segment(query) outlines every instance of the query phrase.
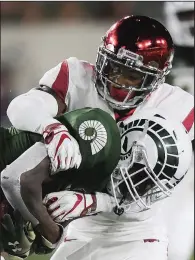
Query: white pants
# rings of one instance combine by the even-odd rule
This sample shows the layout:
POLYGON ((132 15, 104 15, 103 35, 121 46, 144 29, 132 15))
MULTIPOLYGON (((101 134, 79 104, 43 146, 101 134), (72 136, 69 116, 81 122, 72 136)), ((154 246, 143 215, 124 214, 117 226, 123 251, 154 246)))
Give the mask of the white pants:
POLYGON ((121 241, 115 242, 110 242, 106 240, 94 239, 90 239, 92 240, 88 241, 75 240, 63 242, 51 258, 50 260, 167 260, 167 251, 168 243, 155 241, 156 242, 147 242, 141 241, 125 242, 121 241))

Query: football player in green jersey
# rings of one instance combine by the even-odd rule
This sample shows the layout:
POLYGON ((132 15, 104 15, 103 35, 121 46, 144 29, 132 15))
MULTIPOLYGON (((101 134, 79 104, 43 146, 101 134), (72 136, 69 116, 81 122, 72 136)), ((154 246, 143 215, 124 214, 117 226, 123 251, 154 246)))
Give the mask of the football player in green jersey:
MULTIPOLYGON (((63 115, 57 118, 68 130, 78 143, 82 159, 79 169, 73 168, 66 171, 55 174, 51 172, 50 163, 45 145, 40 135, 27 132, 18 131, 14 128, 5 129, 0 127, 0 146, 2 150, 0 157, 1 181, 1 216, 4 226, 9 225, 11 221, 6 214, 5 205, 5 197, 13 208, 19 210, 25 220, 31 222, 36 232, 36 238, 39 244, 43 244, 44 248, 53 249, 60 240, 63 230, 61 226, 55 223, 48 213, 42 201, 45 195, 51 192, 60 191, 66 189, 90 192, 94 192, 88 200, 82 213, 78 217, 95 214, 101 210, 101 202, 96 200, 95 192, 100 193, 103 189, 119 160, 120 154, 120 136, 118 128, 113 118, 105 112, 99 109, 84 108, 63 115), (7 217, 2 217, 4 213, 7 217)), ((18 257, 17 259, 25 258, 30 253, 20 249, 24 246, 17 241, 19 240, 16 233, 11 241, 7 240, 3 245, 5 250, 11 255, 18 257), (7 244, 11 243, 11 247, 7 244)), ((30 227, 25 225, 25 232, 31 234, 26 238, 32 243, 32 233, 30 227)), ((50 133, 44 142, 50 142, 54 134, 50 128, 50 133)), ((110 199, 109 195, 102 193, 101 200, 110 199)), ((16 213, 15 217, 19 219, 14 224, 23 225, 16 213)), ((2 235, 3 239, 9 235, 5 229, 2 235)), ((111 206, 115 203, 107 203, 111 206)), ((17 227, 21 233, 21 228, 17 227)), ((70 222, 66 221, 66 225, 70 222)), ((39 248, 37 251, 43 250, 39 248)), ((10 213, 8 208, 7 213, 10 213)))

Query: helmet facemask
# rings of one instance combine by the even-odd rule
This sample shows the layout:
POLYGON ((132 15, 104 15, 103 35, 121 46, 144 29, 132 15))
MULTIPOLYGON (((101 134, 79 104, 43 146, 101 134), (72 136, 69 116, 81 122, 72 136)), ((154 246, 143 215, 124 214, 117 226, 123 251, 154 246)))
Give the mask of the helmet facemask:
POLYGON ((147 66, 143 65, 142 56, 128 51, 128 59, 124 54, 126 50, 119 51, 117 55, 110 51, 104 47, 99 47, 96 63, 96 86, 99 94, 102 98, 108 102, 111 107, 118 110, 123 110, 133 108, 140 104, 147 98, 150 93, 156 89, 158 85, 164 82, 164 76, 169 73, 158 69, 158 64, 154 62, 147 66))
POLYGON ((162 174, 160 172, 157 176, 153 170, 149 163, 146 150, 142 142, 137 141, 133 144, 131 152, 130 162, 128 166, 124 167, 117 167, 111 176, 111 181, 113 192, 118 210, 122 207, 124 208, 125 212, 131 211, 132 212, 140 212, 149 209, 153 203, 155 200, 155 202, 171 195, 173 190, 174 186, 167 178, 163 178, 162 174))

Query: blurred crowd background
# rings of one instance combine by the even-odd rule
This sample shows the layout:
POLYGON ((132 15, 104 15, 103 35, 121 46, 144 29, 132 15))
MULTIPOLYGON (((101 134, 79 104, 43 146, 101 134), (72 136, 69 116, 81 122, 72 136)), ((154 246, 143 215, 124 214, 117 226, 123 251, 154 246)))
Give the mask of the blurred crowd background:
MULTIPOLYGON (((64 59, 73 56, 95 63, 97 48, 101 41, 101 38, 112 23, 124 16, 133 14, 146 15, 157 19, 165 25, 169 30, 172 36, 176 46, 176 50, 173 70, 167 80, 170 83, 177 85, 194 94, 194 2, 176 2, 150 1, 152 2, 130 1, 123 2, 116 1, 112 2, 104 1, 89 1, 45 2, 40 1, 34 2, 1 2, 1 125, 8 126, 9 122, 6 116, 6 110, 9 103, 16 95, 23 93, 38 85, 39 80, 47 70, 56 65, 64 59)), ((184 207, 186 207, 187 217, 185 217, 185 223, 180 223, 184 230, 181 232, 188 233, 187 239, 180 239, 185 248, 183 251, 188 250, 190 256, 193 246, 193 203, 192 191, 187 199, 189 203, 186 202, 186 198, 180 198, 184 207), (186 228, 186 222, 190 223, 186 228)), ((188 260, 186 252, 182 255, 177 243, 172 249, 169 260, 188 260)), ((177 227, 174 232, 177 237, 177 227)), ((181 214, 177 210, 174 214, 181 214)), ((173 219, 176 216, 171 214, 173 219)))
POLYGON ((34 2, 23 2, 11 1, 9 2, 1 2, 1 122, 4 126, 9 124, 6 115, 6 109, 9 102, 15 95, 19 94, 36 85, 45 71, 52 67, 63 59, 70 56, 75 56, 93 63, 95 62, 96 51, 101 38, 110 25, 118 19, 126 15, 136 13, 148 15, 163 20, 162 12, 163 2, 153 2, 152 4, 147 2, 136 2, 132 1, 128 2, 101 2, 95 1, 91 2, 85 1, 79 2, 75 1, 59 2, 44 2, 40 1, 34 2))
POLYGON ((20 24, 29 23, 38 23, 47 21, 49 22, 54 21, 58 21, 66 23, 76 19, 80 22, 83 21, 97 20, 97 22, 101 20, 107 20, 111 21, 134 12, 147 15, 151 15, 161 19, 163 2, 153 2, 151 7, 151 3, 145 2, 137 2, 133 1, 121 2, 114 1, 116 2, 106 1, 102 2, 94 1, 85 1, 49 2, 1 2, 1 13, 2 21, 4 22, 20 24))
MULTIPOLYGON (((28 90, 33 87, 37 86, 39 80, 45 72, 65 58, 72 56, 95 63, 96 51, 103 35, 112 23, 124 16, 134 14, 146 15, 157 19, 165 25, 172 24, 171 32, 176 33, 176 38, 184 38, 182 27, 177 22, 190 22, 194 16, 194 7, 192 8, 193 2, 188 2, 187 9, 181 2, 167 3, 174 6, 166 6, 165 2, 161 1, 151 2, 127 1, 126 2, 110 1, 91 1, 44 2, 40 1, 34 2, 28 2, 6 1, 1 3, 1 124, 8 125, 6 114, 6 109, 8 104, 13 97, 28 90), (178 20, 173 24, 172 19, 178 20)), ((194 40, 189 49, 189 50, 176 52, 176 60, 179 53, 183 54, 185 62, 191 59, 190 64, 193 75, 193 56, 191 51, 194 40)), ((190 75, 190 80, 194 76, 190 75)), ((195 34, 192 30, 190 33, 195 34)), ((179 43, 180 47, 183 45, 179 43)), ((184 43, 187 48, 188 46, 184 43)))

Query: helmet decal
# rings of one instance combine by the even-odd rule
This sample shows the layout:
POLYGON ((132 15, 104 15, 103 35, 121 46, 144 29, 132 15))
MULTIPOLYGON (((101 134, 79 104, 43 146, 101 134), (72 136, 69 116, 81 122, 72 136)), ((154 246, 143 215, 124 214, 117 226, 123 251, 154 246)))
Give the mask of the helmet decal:
MULTIPOLYGON (((149 126, 147 129, 147 134, 154 142, 156 144, 157 152, 158 157, 155 165, 154 170, 156 174, 161 174, 170 179, 172 178, 178 166, 179 160, 178 151, 176 141, 168 132, 165 128, 157 123, 151 120, 149 122, 149 126), (169 178, 167 172, 169 172, 169 178)), ((143 130, 143 126, 147 120, 148 119, 139 119, 141 120, 136 120, 131 122, 124 127, 125 126, 120 125, 121 128, 122 126, 121 137, 121 155, 120 159, 121 161, 125 160, 129 158, 131 154, 131 148, 128 144, 128 135, 130 132, 137 131, 141 134, 143 130)))
POLYGON ((122 122, 118 121, 118 126, 120 130, 121 140, 121 149, 120 160, 117 167, 111 176, 111 193, 114 197, 118 208, 124 207, 125 211, 131 210, 133 212, 138 212, 149 209, 154 202, 165 198, 171 195, 176 185, 182 180, 189 168, 191 161, 192 151, 191 142, 182 123, 176 121, 171 117, 164 113, 166 112, 153 108, 135 113, 132 117, 126 119, 122 122))
POLYGON ((103 124, 96 120, 86 120, 88 121, 84 121, 79 127, 79 134, 82 139, 86 141, 90 141, 92 143, 90 143, 92 155, 96 154, 104 148, 107 142, 107 133, 105 128, 103 125, 103 124))

